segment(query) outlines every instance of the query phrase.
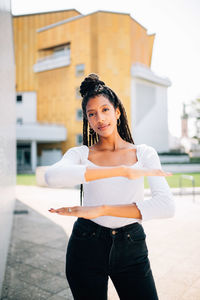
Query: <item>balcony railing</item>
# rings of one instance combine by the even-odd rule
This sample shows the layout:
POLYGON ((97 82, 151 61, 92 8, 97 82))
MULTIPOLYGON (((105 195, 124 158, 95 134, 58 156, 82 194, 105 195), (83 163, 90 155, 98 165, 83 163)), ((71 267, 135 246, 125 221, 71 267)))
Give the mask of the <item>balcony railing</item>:
POLYGON ((53 55, 47 56, 43 58, 38 59, 37 63, 33 66, 34 72, 40 72, 48 70, 52 70, 53 69, 62 67, 67 66, 70 64, 70 55, 67 53, 62 53, 62 55, 53 55))

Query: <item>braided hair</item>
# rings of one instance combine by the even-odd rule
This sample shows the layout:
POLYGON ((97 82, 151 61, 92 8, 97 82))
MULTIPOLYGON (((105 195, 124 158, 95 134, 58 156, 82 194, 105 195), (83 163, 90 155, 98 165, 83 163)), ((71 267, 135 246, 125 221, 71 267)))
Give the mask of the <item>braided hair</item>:
MULTIPOLYGON (((119 107, 120 113, 120 123, 118 127, 117 125, 118 132, 122 139, 133 144, 134 144, 128 124, 127 116, 124 107, 122 103, 113 90, 106 86, 104 82, 100 80, 97 74, 91 73, 84 79, 80 86, 80 93, 82 97, 82 101, 83 123, 83 145, 90 146, 98 142, 99 140, 99 135, 92 129, 89 130, 89 141, 88 138, 88 129, 89 129, 86 111, 86 107, 89 100, 91 98, 101 95, 108 99, 111 102, 115 109, 119 107)), ((81 184, 80 189, 80 201, 82 206, 82 200, 83 184, 81 184)))

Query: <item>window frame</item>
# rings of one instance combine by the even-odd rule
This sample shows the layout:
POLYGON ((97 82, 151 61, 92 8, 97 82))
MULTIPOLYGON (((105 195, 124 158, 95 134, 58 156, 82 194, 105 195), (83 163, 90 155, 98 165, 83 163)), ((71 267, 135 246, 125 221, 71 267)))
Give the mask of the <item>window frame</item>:
POLYGON ((78 121, 82 121, 83 120, 83 116, 82 109, 78 108, 77 110, 76 108, 76 120, 78 121), (81 112, 81 117, 79 116, 79 112, 81 112))
POLYGON ((75 67, 75 73, 76 77, 79 77, 84 76, 85 72, 85 64, 83 63, 79 64, 78 63, 75 67), (82 65, 83 67, 82 71, 80 68, 78 71, 78 67, 79 69, 82 65))
POLYGON ((76 134, 76 145, 79 146, 83 144, 83 138, 82 134, 78 133, 80 134, 76 134), (78 142, 80 135, 82 140, 80 143, 78 142))

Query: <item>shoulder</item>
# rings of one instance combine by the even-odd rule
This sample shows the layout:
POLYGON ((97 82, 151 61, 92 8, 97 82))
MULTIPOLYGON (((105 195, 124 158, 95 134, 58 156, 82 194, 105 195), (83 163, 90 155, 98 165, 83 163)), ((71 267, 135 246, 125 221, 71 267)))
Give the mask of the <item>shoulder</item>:
POLYGON ((82 145, 80 146, 75 146, 68 149, 64 154, 64 156, 70 155, 70 154, 72 155, 79 156, 82 161, 86 156, 87 158, 87 156, 89 149, 86 145, 82 145))
POLYGON ((144 158, 148 158, 149 156, 156 155, 157 153, 156 149, 153 147, 149 145, 145 144, 139 144, 141 145, 137 145, 137 147, 141 157, 144 158))
POLYGON ((139 144, 139 152, 140 158, 142 162, 143 166, 155 168, 161 168, 160 159, 157 152, 155 148, 149 145, 145 144, 141 144, 140 146, 139 144))

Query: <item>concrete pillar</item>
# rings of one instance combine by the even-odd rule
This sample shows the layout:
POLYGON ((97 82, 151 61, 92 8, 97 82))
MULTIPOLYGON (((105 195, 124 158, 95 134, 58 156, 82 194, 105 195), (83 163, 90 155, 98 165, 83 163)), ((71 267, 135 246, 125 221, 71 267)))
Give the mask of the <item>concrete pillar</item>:
POLYGON ((33 172, 35 172, 37 164, 37 144, 35 140, 31 141, 31 168, 33 172))
POLYGON ((0 75, 0 196, 0 201, 1 205, 0 214, 0 289, 0 299, 1 297, 1 290, 4 277, 4 273, 6 265, 7 255, 7 251, 9 247, 10 235, 12 228, 13 211, 16 197, 15 193, 16 173, 16 134, 15 123, 16 118, 15 81, 15 70, 14 53, 12 16, 10 6, 10 1, 6 0, 0 0, 0 75))

